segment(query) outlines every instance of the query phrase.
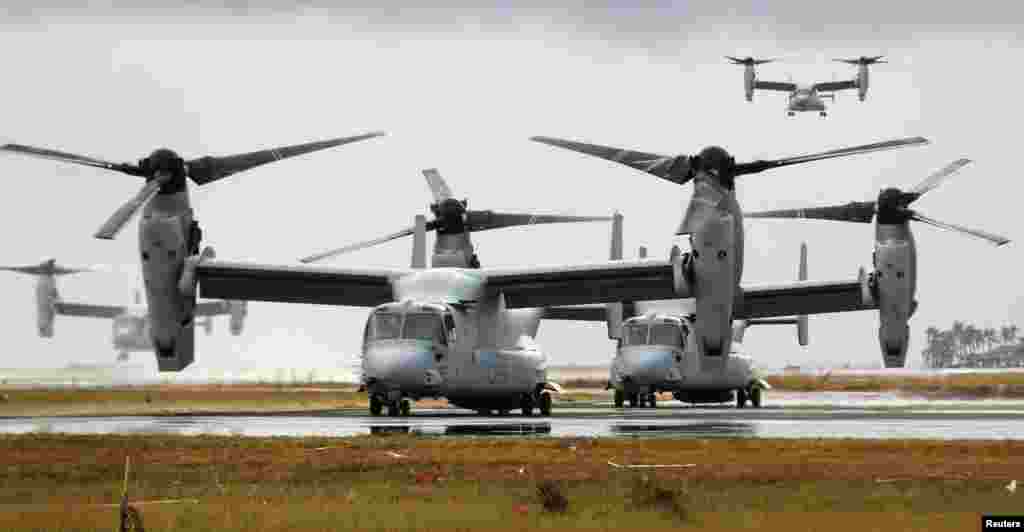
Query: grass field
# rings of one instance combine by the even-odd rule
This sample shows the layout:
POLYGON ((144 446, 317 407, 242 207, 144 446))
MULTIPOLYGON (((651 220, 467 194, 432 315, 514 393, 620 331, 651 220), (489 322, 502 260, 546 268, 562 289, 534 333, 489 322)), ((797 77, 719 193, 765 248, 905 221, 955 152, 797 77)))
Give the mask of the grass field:
POLYGON ((776 389, 794 391, 897 391, 939 397, 985 398, 989 397, 1024 398, 1024 373, 1009 373, 955 374, 931 376, 825 375, 820 376, 798 375, 778 375, 765 377, 767 381, 776 389))
POLYGON ((148 436, 76 436, 35 434, 0 437, 4 467, 0 472, 0 530, 115 530, 117 509, 97 505, 119 501, 125 456, 132 458, 129 498, 142 513, 147 530, 204 531, 314 531, 356 528, 381 530, 666 529, 670 528, 857 531, 866 530, 977 530, 980 513, 1020 513, 1024 493, 1005 490, 1010 479, 1024 479, 1024 442, 964 442, 825 440, 507 439, 448 439, 396 435, 327 439, 148 436), (608 466, 608 461, 626 465, 696 464, 685 468, 633 470, 608 466), (564 512, 545 510, 560 495, 568 502, 564 512), (164 499, 195 499, 199 503, 145 504, 164 499), (547 485, 547 498, 539 496, 539 487, 547 485))

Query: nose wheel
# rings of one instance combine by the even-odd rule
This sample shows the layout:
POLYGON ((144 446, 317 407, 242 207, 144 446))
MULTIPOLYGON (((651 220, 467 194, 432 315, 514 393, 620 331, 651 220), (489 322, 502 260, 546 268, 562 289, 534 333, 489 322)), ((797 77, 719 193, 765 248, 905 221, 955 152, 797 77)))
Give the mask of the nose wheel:
POLYGON ((391 417, 406 416, 410 415, 411 409, 411 402, 407 399, 402 399, 398 401, 387 401, 378 395, 371 395, 369 408, 371 416, 381 416, 386 407, 386 416, 391 417))
POLYGON ((552 400, 550 392, 541 392, 539 399, 539 405, 540 414, 545 417, 551 415, 552 407, 552 400))
POLYGON ((823 111, 822 110, 819 114, 820 117, 825 117, 827 116, 827 112, 823 111))

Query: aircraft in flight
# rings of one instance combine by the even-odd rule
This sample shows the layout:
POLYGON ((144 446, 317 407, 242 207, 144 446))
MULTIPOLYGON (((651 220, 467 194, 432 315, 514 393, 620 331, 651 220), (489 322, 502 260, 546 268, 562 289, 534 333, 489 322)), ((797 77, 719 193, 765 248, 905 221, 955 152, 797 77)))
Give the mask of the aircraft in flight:
POLYGON ((916 293, 917 253, 909 222, 916 221, 982 239, 998 246, 1011 242, 1006 237, 935 220, 909 208, 911 204, 941 184, 972 161, 966 159, 958 159, 932 174, 908 191, 892 187, 881 190, 876 201, 852 202, 841 205, 747 213, 748 218, 800 218, 861 223, 875 223, 875 237, 873 259, 874 271, 865 278, 871 290, 864 295, 877 301, 880 310, 879 341, 886 367, 904 367, 909 339, 908 321, 917 309, 916 293))
POLYGON ((788 100, 786 110, 788 116, 793 116, 798 112, 810 112, 817 111, 821 117, 827 116, 824 98, 835 100, 835 93, 840 90, 857 89, 859 100, 864 102, 869 86, 869 65, 887 62, 880 59, 884 56, 862 57, 851 59, 836 59, 835 61, 857 66, 858 70, 856 79, 839 81, 820 82, 811 84, 799 84, 791 82, 766 81, 758 80, 754 66, 774 62, 776 59, 756 59, 751 57, 741 58, 724 56, 734 64, 744 66, 744 88, 746 100, 752 102, 754 90, 762 90, 779 91, 788 93, 788 100))
POLYGON ((320 253, 301 259, 302 263, 312 263, 344 253, 413 235, 412 271, 393 277, 394 301, 378 304, 370 313, 363 337, 361 381, 370 398, 370 414, 408 415, 411 401, 426 397, 445 397, 450 404, 488 414, 497 411, 501 416, 516 408, 528 417, 536 407, 544 416, 551 414, 551 391, 558 391, 558 385, 547 380, 547 359, 535 340, 545 308, 523 308, 479 307, 460 295, 460 286, 471 291, 480 281, 478 273, 481 266, 471 240, 471 233, 507 227, 556 223, 606 221, 612 218, 511 213, 468 209, 468 200, 457 200, 436 168, 422 171, 435 200, 429 207, 434 217, 430 220, 418 215, 413 226, 384 237, 320 253), (429 230, 437 233, 429 269, 426 269, 426 234, 429 230))
POLYGON ((362 135, 276 148, 229 156, 207 156, 186 161, 173 151, 165 148, 158 149, 136 163, 114 163, 99 159, 65 152, 17 144, 0 145, 0 151, 115 171, 145 179, 145 183, 136 195, 118 209, 94 234, 96 238, 112 240, 139 210, 143 211, 139 226, 140 255, 148 310, 150 337, 154 346, 160 371, 181 371, 193 361, 195 302, 193 297, 184 297, 179 286, 186 259, 190 257, 197 261, 202 233, 190 204, 186 178, 201 186, 262 165, 292 157, 384 135, 380 131, 362 135))
MULTIPOLYGON (((60 295, 56 285, 56 277, 59 276, 97 270, 93 267, 70 267, 58 265, 55 259, 50 259, 36 265, 14 266, 0 266, 0 270, 26 274, 36 277, 36 307, 38 335, 50 339, 54 334, 55 316, 91 317, 112 320, 112 344, 117 354, 117 361, 126 361, 131 352, 151 351, 153 346, 149 332, 149 322, 146 306, 140 301, 140 293, 136 291, 134 305, 100 305, 65 301, 60 295)), ((231 335, 237 336, 241 334, 247 310, 247 301, 213 301, 197 304, 196 317, 206 317, 200 323, 209 335, 212 331, 212 316, 229 315, 231 335)))

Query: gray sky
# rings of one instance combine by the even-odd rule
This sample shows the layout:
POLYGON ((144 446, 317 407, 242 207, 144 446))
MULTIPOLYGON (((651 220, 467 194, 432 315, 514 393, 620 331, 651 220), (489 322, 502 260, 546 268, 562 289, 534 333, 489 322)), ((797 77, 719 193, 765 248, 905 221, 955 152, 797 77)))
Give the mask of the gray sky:
MULTIPOLYGON (((632 7, 571 3, 564 7, 482 6, 410 7, 390 2, 347 8, 225 2, 223 7, 121 7, 109 2, 80 9, 11 6, 0 20, 0 47, 5 55, 0 141, 38 145, 131 162, 164 145, 187 157, 232 153, 382 129, 390 136, 267 166, 191 192, 207 240, 223 258, 287 264, 313 251, 391 233, 426 211, 431 197, 419 170, 437 166, 458 197, 468 197, 471 207, 589 215, 623 211, 627 249, 647 244, 653 256, 666 256, 691 187, 680 187, 614 164, 529 142, 530 135, 550 135, 663 153, 693 153, 710 144, 722 144, 740 160, 791 155, 918 134, 933 140, 931 146, 796 167, 744 177, 738 186, 741 204, 749 210, 874 199, 883 186, 910 187, 957 157, 975 159, 959 176, 914 205, 931 217, 1022 238, 1017 161, 1022 49, 1015 31, 1024 20, 1016 3, 850 2, 808 9, 806 2, 655 2, 632 7), (842 92, 826 120, 812 114, 786 118, 783 94, 757 92, 753 104, 743 101, 742 71, 721 59, 725 55, 783 58, 759 71, 761 79, 808 81, 843 79, 853 71, 830 58, 886 54, 891 63, 874 68, 867 102, 842 92)), ((53 256, 66 263, 137 263, 135 225, 114 242, 95 241, 90 234, 139 184, 128 176, 5 155, 8 200, 0 216, 10 235, 1 262, 22 264, 53 256)), ((926 326, 947 327, 954 318, 994 327, 1022 320, 1019 242, 1003 248, 918 225, 920 310, 912 320, 911 364, 917 364, 926 326)), ((198 365, 209 367, 329 367, 358 350, 367 309, 252 303, 243 337, 230 337, 225 318, 217 319, 212 337, 198 333, 198 365)), ((748 221, 747 283, 794 279, 799 242, 808 241, 812 279, 846 279, 871 262, 872 226, 823 222, 748 221)), ((2 366, 41 367, 113 360, 108 321, 58 317, 54 339, 36 337, 31 280, 10 274, 0 276, 9 353, 2 366)), ((799 348, 793 330, 761 329, 747 333, 746 348, 766 365, 879 362, 876 312, 811 317, 811 347, 799 348)), ((507 266, 604 260, 608 251, 608 224, 494 230, 474 237, 484 266, 507 266)), ((613 351, 602 324, 545 323, 539 338, 554 363, 607 363, 613 351)), ((127 304, 141 276, 96 274, 60 279, 65 300, 127 304)), ((407 266, 411 242, 401 241, 338 258, 333 265, 407 266)))

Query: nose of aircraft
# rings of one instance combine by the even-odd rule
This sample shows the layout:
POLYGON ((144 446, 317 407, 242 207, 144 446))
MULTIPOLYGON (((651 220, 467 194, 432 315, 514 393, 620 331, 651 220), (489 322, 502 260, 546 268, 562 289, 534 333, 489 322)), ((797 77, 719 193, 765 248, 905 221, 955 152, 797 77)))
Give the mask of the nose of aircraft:
POLYGON ((619 373, 623 380, 628 380, 636 385, 645 386, 663 382, 667 380, 672 380, 676 373, 672 371, 674 367, 674 354, 670 349, 653 346, 640 347, 624 349, 620 355, 620 369, 619 373))
POLYGON ((421 342, 408 342, 392 343, 368 346, 365 358, 365 365, 364 369, 366 377, 375 379, 390 386, 405 388, 412 387, 435 386, 439 384, 440 378, 435 368, 434 354, 429 344, 421 342))

